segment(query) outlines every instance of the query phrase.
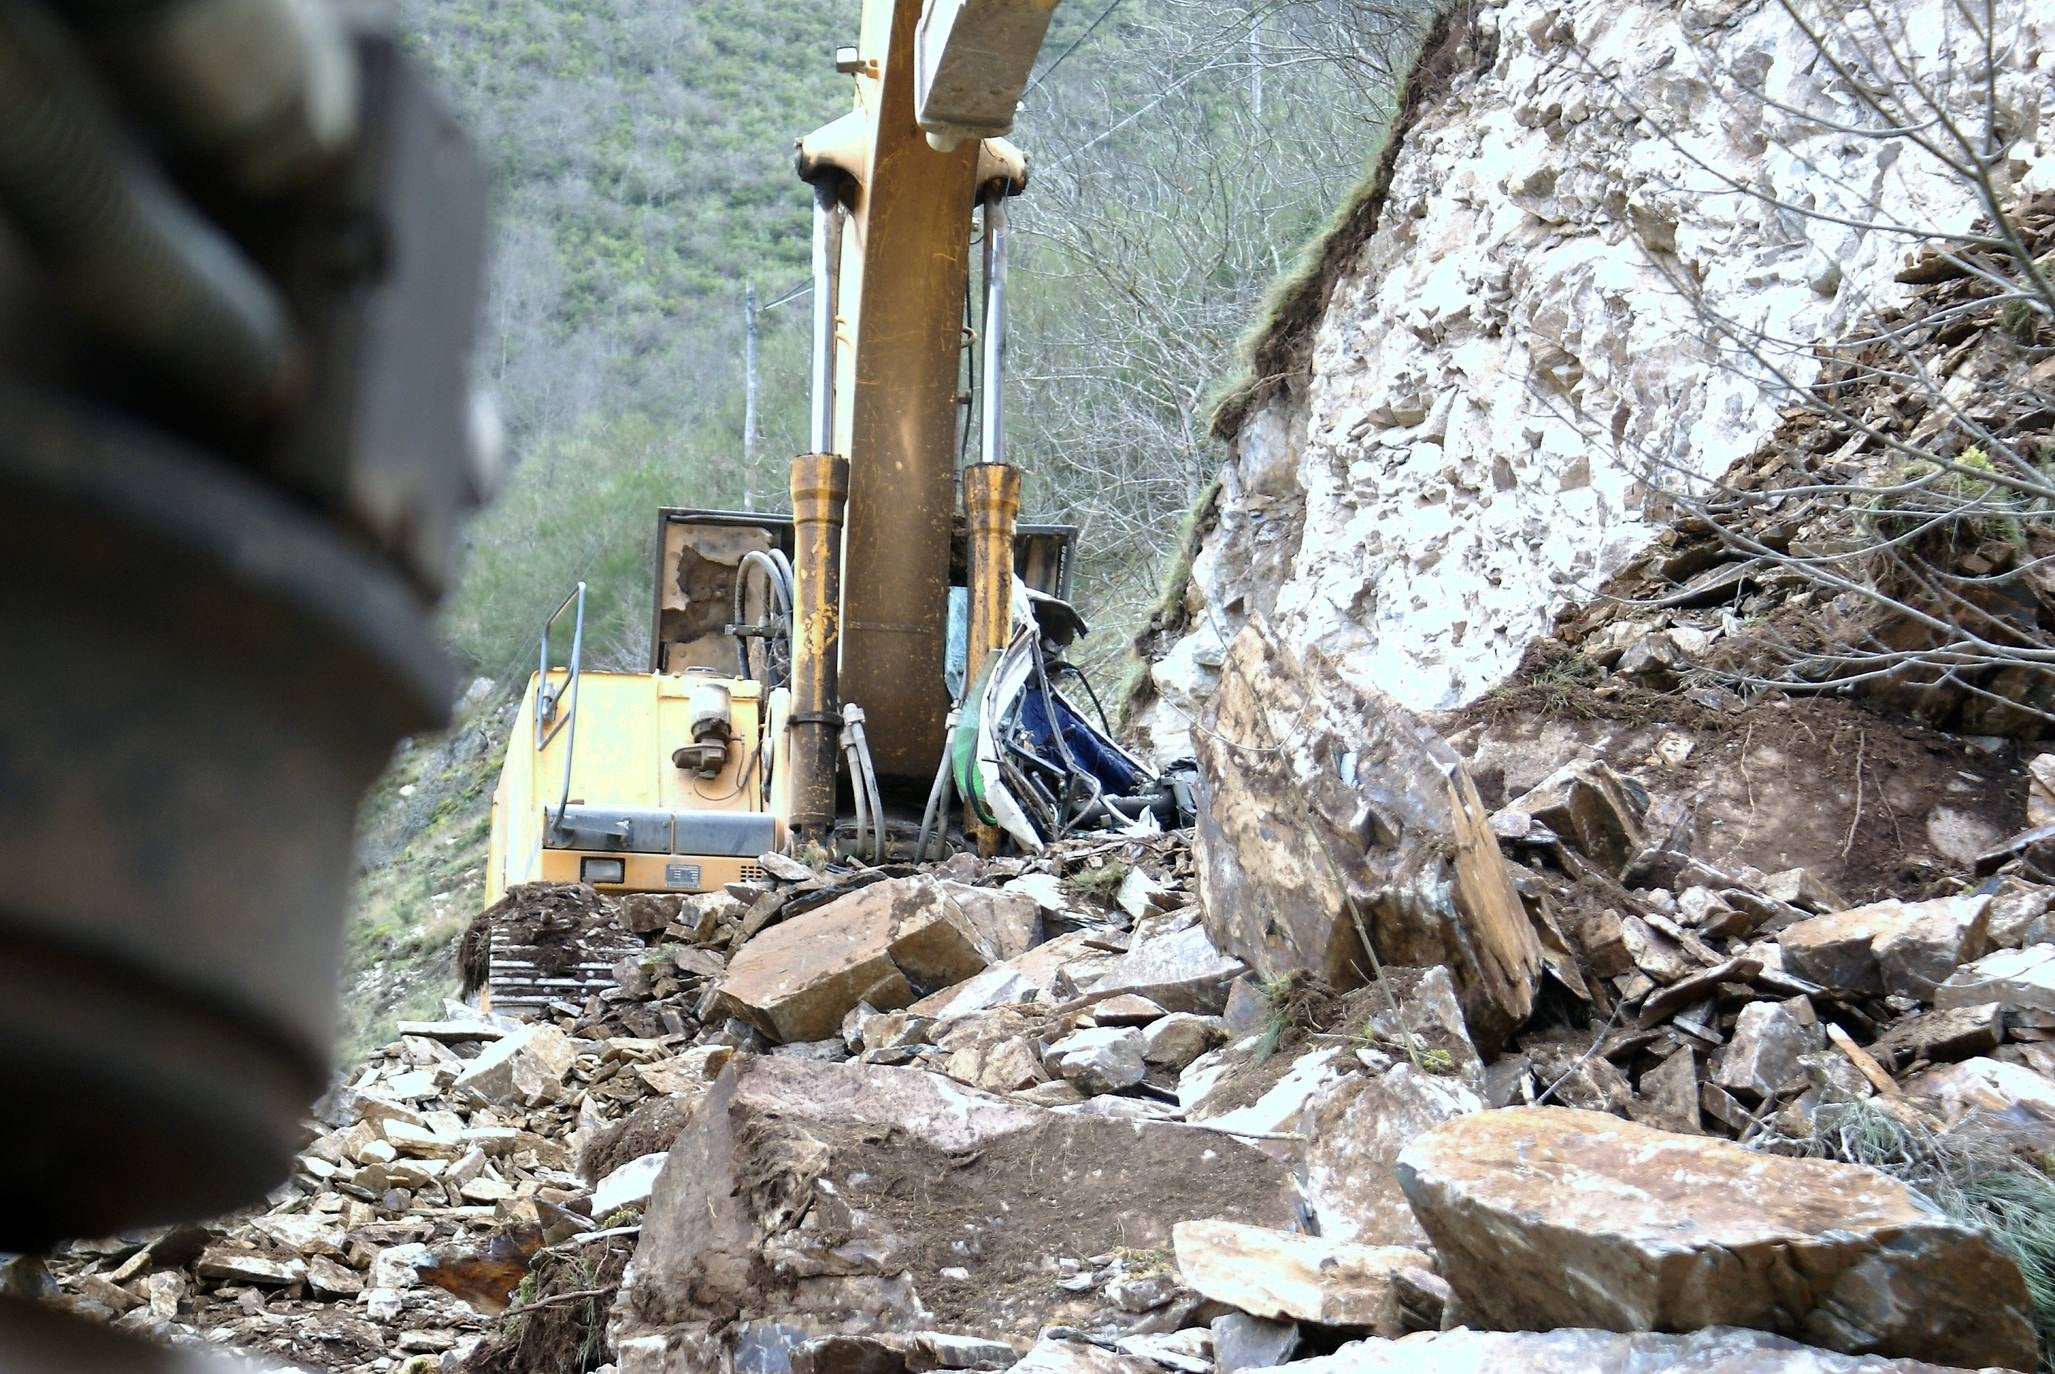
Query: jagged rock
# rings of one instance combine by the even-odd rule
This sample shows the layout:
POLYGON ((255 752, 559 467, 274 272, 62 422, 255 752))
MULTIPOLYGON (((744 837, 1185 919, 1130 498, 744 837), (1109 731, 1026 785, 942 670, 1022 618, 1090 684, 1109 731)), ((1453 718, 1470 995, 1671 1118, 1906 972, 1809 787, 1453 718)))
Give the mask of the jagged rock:
POLYGON ((1957 1364, 2030 1368, 2036 1357, 2029 1301, 2018 1269, 1985 1235, 1920 1207, 1904 1186, 1864 1167, 1756 1153, 1722 1141, 1674 1135, 1598 1114, 1550 1107, 1510 1109, 1468 1116, 1433 1129, 1400 1155, 1398 1179, 1440 1257, 1441 1269, 1469 1319, 1501 1330, 1589 1326, 1633 1330, 1739 1325, 1790 1335, 1830 1349, 1872 1352, 1957 1364))
POLYGON ((1295 655, 1255 622, 1235 637, 1204 729, 1194 740, 1207 793, 1197 831, 1200 904, 1215 942, 1266 975, 1305 970, 1341 988, 1361 984, 1371 976, 1361 937, 1366 934, 1387 964, 1449 967, 1454 974, 1471 1035, 1482 1048, 1493 1049, 1530 1014, 1541 965, 1541 949, 1468 774, 1449 746, 1395 700, 1348 680, 1337 661, 1323 654, 1295 655))
POLYGON ((632 933, 646 935, 663 931, 680 916, 687 898, 685 894, 649 893, 636 893, 623 895, 618 901, 618 920, 623 928, 632 933))
POLYGON ((1817 914, 1829 914, 1851 908, 1851 904, 1809 870, 1802 868, 1793 868, 1767 875, 1758 886, 1763 895, 1779 902, 1811 911, 1817 914))
POLYGON ((1090 988, 1095 997, 1138 994, 1171 1011, 1213 1015, 1224 1010, 1229 987, 1247 968, 1241 960, 1221 952, 1195 915, 1185 923, 1138 936, 1125 953, 1090 988))
POLYGON ((779 1041, 816 1041, 838 1035, 843 1017, 861 1002, 883 1011, 905 1008, 924 995, 971 978, 990 965, 1023 953, 1040 940, 1040 909, 1028 898, 917 875, 874 883, 760 932, 734 956, 716 990, 717 1007, 779 1041))
POLYGON ((1825 1032, 1809 1004, 1801 997, 1787 1002, 1753 1002, 1741 1008, 1728 1043, 1714 1061, 1712 1081, 1726 1090, 1759 1100, 1767 1098, 1800 1073, 1802 1057, 1825 1046, 1825 1032))
POLYGON ((1910 1096, 1931 1098, 1940 1104, 1945 1119, 1952 1122, 1973 1110, 1997 1117, 2033 1119, 2055 1125, 2055 1082, 2024 1065, 1980 1057, 1928 1069, 1907 1080, 1903 1088, 1910 1096))
POLYGON ((1378 1077, 1353 1076, 1339 1081, 1309 1102, 1304 1114, 1305 1146, 1304 1194, 1322 1236, 1339 1241, 1367 1245, 1424 1247, 1427 1241, 1392 1172, 1401 1150, 1436 1124, 1485 1109, 1484 1101, 1458 1078, 1421 1072, 1402 1062, 1378 1077))
POLYGON ((1120 994, 1094 1003, 1089 1012, 1092 1021, 1098 1026, 1146 1026, 1166 1015, 1165 1009, 1147 998, 1134 994, 1120 994))
POLYGON ((1694 1051, 1688 1045, 1673 1052, 1656 1066, 1643 1073, 1637 1085, 1637 1098, 1628 1104, 1629 1119, 1663 1130, 1689 1134, 1701 1134, 1700 1080, 1694 1051))
POLYGON ((1948 1062, 1967 1058, 1995 1048, 2003 1041, 2002 1003, 1992 1002, 1918 1014, 1892 1025, 1867 1051, 1888 1067, 1901 1067, 1917 1060, 1948 1062))
POLYGON ((1144 1059, 1148 1065, 1176 1073, 1219 1044, 1226 1034, 1223 1022, 1218 1018, 1186 1013, 1173 1013, 1151 1023, 1143 1029, 1144 1059))
POLYGON ((1030 999, 1063 1000, 1056 987, 1070 972, 1095 955, 1107 957, 1099 942, 1102 937, 1093 930, 1072 931, 999 963, 963 983, 921 999, 910 1009, 918 1014, 944 1019, 991 1007, 1030 999))
POLYGON ((268 1286, 283 1286, 303 1281, 307 1266, 300 1259, 274 1258, 228 1244, 211 1246, 201 1254, 194 1267, 198 1277, 223 1282, 244 1283, 268 1286))
POLYGON ((1433 1271, 1433 1260, 1419 1250, 1400 1247, 1367 1247, 1260 1227, 1217 1221, 1192 1221, 1174 1227, 1174 1244, 1178 1268, 1185 1283, 1206 1297, 1258 1317, 1308 1322, 1387 1335, 1402 1334, 1418 1325, 1407 1320, 1396 1285, 1396 1275, 1407 1269, 1433 1271))
POLYGON ((2008 1014, 2033 1013, 2055 1017, 2055 944, 2035 944, 2022 949, 1996 951, 1954 972, 1935 990, 1932 1001, 1937 1010, 1947 1010, 1997 1001, 2008 1014))
POLYGON ((649 1197, 666 1156, 660 1152, 640 1156, 616 1167, 597 1182, 592 1193, 592 1209, 595 1218, 603 1218, 623 1208, 641 1207, 649 1197))
POLYGON ((2008 875, 1996 880, 1990 887, 1989 937, 1992 948, 2014 948, 2035 942, 2034 933, 2047 925, 2043 919, 2055 897, 2055 890, 2008 875))
POLYGON ((1297 1349, 1301 1334, 1296 1323, 1271 1321, 1241 1312, 1231 1312, 1215 1318, 1210 1325, 1218 1374, 1240 1374, 1243 1370, 1267 1368, 1285 1363, 1297 1349))
POLYGON ((1949 980, 1959 965, 1975 960, 1987 949, 1989 896, 1966 895, 1913 903, 1891 900, 1799 922, 1777 933, 1787 971, 1832 988, 1867 994, 1895 993, 1930 1001, 1943 980, 1949 980))
POLYGON ((1044 1257, 1169 1247, 1173 1224, 1203 1216, 1285 1226, 1295 1211, 1287 1169, 1248 1144, 1181 1126, 1056 1112, 994 1097, 919 1070, 738 1057, 699 1102, 673 1148, 646 1211, 632 1280, 619 1311, 625 1337, 733 1338, 738 1323, 769 1320, 804 1332, 830 1310, 858 1314, 875 1331, 943 1328, 987 1337, 1026 1336, 1041 1329, 1062 1297, 1042 1269, 1044 1257), (942 1268, 963 1271, 965 1279, 938 1278, 942 1268))
POLYGON ((1543 1332, 1500 1332, 1460 1329, 1412 1334, 1399 1339, 1368 1339, 1343 1346, 1333 1354, 1293 1363, 1294 1374, 1486 1374, 1487 1370, 1521 1374, 1965 1374, 1958 1370, 1915 1360, 1832 1353, 1758 1330, 1714 1326, 1682 1335, 1566 1329, 1543 1332))
POLYGON ((569 1037, 552 1025, 537 1022, 491 1043, 451 1084, 452 1095, 479 1099, 488 1103, 538 1105, 558 1097, 578 1052, 569 1037))
MULTIPOLYGON (((1295 1132, 1305 1113, 1307 1105, 1356 1066, 1338 1047, 1312 1050, 1291 1061, 1289 1068, 1249 1103, 1232 1105, 1246 1097, 1234 1076, 1191 1073, 1180 1078, 1179 1095, 1189 1121, 1205 1121, 1215 1129, 1245 1133, 1261 1137, 1295 1132)), ((1250 1071, 1244 1062, 1242 1072, 1250 1071)))
MULTIPOLYGON (((1162 1367, 1148 1358, 1113 1352, 1086 1342, 1044 1337, 1039 1341, 1011 1368, 1019 1374, 1162 1374, 1162 1367)), ((625 1367, 620 1374, 636 1374, 625 1367)))
POLYGON ((1043 1068, 1071 1082, 1088 1094, 1115 1092, 1139 1084, 1147 1075, 1144 1061, 1145 1039, 1140 1031, 1128 1026, 1105 1026, 1081 1029, 1052 1044, 1042 1055, 1043 1068))
POLYGON ((1509 805, 1524 812, 1611 873, 1620 873, 1639 851, 1643 843, 1638 814, 1646 809, 1646 795, 1642 792, 1638 808, 1635 799, 1637 788, 1601 761, 1582 761, 1566 765, 1509 805))

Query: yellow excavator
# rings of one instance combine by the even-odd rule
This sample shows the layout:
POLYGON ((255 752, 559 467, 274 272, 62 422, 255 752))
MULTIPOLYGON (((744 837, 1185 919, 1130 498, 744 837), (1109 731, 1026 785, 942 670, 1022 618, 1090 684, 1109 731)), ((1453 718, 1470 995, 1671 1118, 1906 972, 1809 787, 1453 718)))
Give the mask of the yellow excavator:
MULTIPOLYGON (((68 1238, 212 1216, 257 1199, 286 1176, 309 1104, 327 1086, 356 805, 399 738, 438 726, 453 695, 432 627, 461 516, 493 486, 496 448, 467 385, 485 222, 484 173, 380 10, 313 0, 8 0, 0 5, 0 736, 0 1175, 15 1185, 0 1218, 0 1260, 68 1238)), ((557 617, 572 645, 559 665, 545 641, 495 801, 491 887, 569 876, 609 889, 701 890, 738 877, 770 850, 903 851, 907 799, 939 833, 956 789, 982 842, 1036 845, 1080 826, 1158 824, 1184 797, 1082 718, 1049 654, 1079 627, 1066 606, 1070 532, 1017 527, 1020 474, 1003 462, 1005 201, 1026 185, 1026 160, 1005 139, 1056 0, 865 0, 860 40, 835 58, 855 86, 854 110, 799 143, 799 169, 816 198, 811 451, 794 461, 790 520, 672 511, 659 516, 653 659, 646 675, 583 671, 576 592, 557 617), (982 462, 957 473, 972 219, 982 220, 982 462)), ((0 1367, 30 1373, 185 1370, 187 1359, 0 1293, 0 1367)))
POLYGON ((790 518, 676 509, 658 513, 651 663, 644 674, 584 670, 582 584, 543 626, 537 664, 514 722, 493 808, 487 901, 532 881, 582 881, 604 891, 701 891, 762 874, 757 859, 770 851, 930 856, 950 831, 948 793, 965 796, 970 834, 987 847, 1008 836, 1029 848, 1079 826, 1146 825, 1174 818, 1179 792, 1119 747, 1050 680, 1066 671, 1054 652, 1082 627, 1067 607, 1074 531, 1019 523, 1021 472, 1004 462, 1007 200, 1027 186, 1027 158, 1005 138, 1056 0, 867 0, 859 43, 835 56, 855 87, 854 109, 798 142, 798 169, 815 198, 810 451, 792 462, 790 518), (976 376, 981 461, 958 469, 972 410, 963 375, 976 376), (973 221, 982 229, 982 273, 972 274, 973 221))

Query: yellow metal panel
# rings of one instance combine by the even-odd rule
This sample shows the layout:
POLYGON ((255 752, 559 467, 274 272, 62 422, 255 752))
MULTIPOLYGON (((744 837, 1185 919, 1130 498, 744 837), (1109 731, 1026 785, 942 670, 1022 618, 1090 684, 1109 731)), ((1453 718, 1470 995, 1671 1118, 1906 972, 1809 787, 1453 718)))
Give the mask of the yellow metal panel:
POLYGON ((753 858, 719 856, 619 854, 546 849, 541 855, 541 881, 579 882, 583 858, 625 859, 626 880, 619 884, 593 884, 597 890, 608 893, 683 891, 711 891, 746 877, 760 876, 762 872, 753 858), (700 867, 700 883, 692 888, 666 886, 666 867, 682 863, 700 867))
MULTIPOLYGON (((492 837, 486 882, 487 902, 497 901, 510 887, 533 881, 578 881, 576 853, 543 849, 545 817, 564 797, 564 754, 571 754, 571 802, 596 806, 761 812, 761 764, 756 755, 762 702, 758 685, 746 680, 663 675, 581 672, 575 714, 539 753, 533 746, 538 679, 533 676, 512 725, 493 805, 492 837), (734 744, 721 774, 704 782, 672 764, 671 752, 689 741, 690 688, 703 679, 728 687, 734 744)), ((607 855, 628 860, 629 882, 609 889, 666 891, 663 855, 607 855)), ((754 860, 688 855, 682 861, 702 864, 708 888, 733 880, 754 860)), ((552 684, 561 689, 566 677, 561 671, 551 674, 552 684)))

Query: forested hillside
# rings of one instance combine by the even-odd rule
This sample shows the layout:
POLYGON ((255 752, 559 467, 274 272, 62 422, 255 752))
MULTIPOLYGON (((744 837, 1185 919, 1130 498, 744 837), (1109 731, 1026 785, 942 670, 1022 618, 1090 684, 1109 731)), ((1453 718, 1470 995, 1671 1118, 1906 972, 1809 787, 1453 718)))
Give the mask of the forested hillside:
MULTIPOLYGON (((496 171, 497 231, 480 369, 498 397, 516 470, 494 507, 474 525, 445 631, 463 673, 482 680, 464 739, 409 752, 373 799, 352 959, 349 1037, 362 1042, 402 1004, 425 1009, 442 994, 442 954, 475 900, 486 804, 501 742, 491 720, 530 671, 536 625, 578 579, 590 583, 587 664, 631 667, 644 662, 652 511, 660 504, 783 509, 786 462, 803 444, 811 199, 791 169, 792 140, 847 109, 850 85, 832 71, 832 49, 857 35, 859 0, 716 0, 650 5, 633 0, 409 0, 417 48, 437 69, 496 171), (761 405, 755 465, 742 465, 744 290, 759 300, 761 405)), ((1080 598, 1097 628, 1083 658, 1109 672, 1153 604, 1182 520, 1218 467, 1205 411, 1270 290, 1360 178, 1389 116, 1392 65, 1410 53, 1418 17, 1406 0, 1070 0, 1060 6, 1013 137, 1031 154, 1031 188, 1014 207, 1009 458, 1026 469, 1028 514, 1081 526, 1080 598)))
MULTIPOLYGON (((791 170, 791 140, 846 109, 849 83, 832 72, 832 47, 856 34, 855 0, 644 5, 622 0, 414 0, 420 47, 439 69, 498 171, 500 225, 483 355, 520 469, 497 509, 478 525, 449 630, 456 649, 492 676, 520 652, 533 622, 576 577, 587 577, 602 609, 601 657, 639 662, 649 509, 658 503, 781 507, 785 459, 802 445, 809 199, 791 170), (754 472, 742 470, 744 285, 753 283, 762 309, 761 430, 754 472)), ((1025 98, 1016 137, 1032 155, 1033 187, 1018 208, 1012 455, 1030 471, 1030 508, 1086 527, 1088 598, 1104 611, 1148 603, 1157 554, 1209 475, 1201 406, 1266 287, 1352 183, 1384 117, 1385 57, 1407 25, 1382 9, 1342 0, 1256 5, 1241 0, 1075 0, 1058 8, 1038 83, 1025 98)))

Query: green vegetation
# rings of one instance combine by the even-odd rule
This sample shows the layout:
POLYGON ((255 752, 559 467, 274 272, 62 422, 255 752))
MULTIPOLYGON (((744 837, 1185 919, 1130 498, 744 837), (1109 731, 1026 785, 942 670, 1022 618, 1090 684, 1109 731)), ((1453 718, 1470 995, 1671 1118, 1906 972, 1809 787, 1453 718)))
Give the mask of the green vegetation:
POLYGON ((491 793, 497 781, 500 736, 494 728, 509 703, 498 696, 473 705, 465 724, 445 740, 408 741, 361 809, 356 910, 345 940, 343 1023, 338 1030, 339 1052, 347 1063, 389 1039, 396 1020, 436 1018, 443 998, 455 993, 454 956, 458 938, 481 904, 491 793))
POLYGON ((1289 975, 1272 975, 1263 979, 1259 987, 1265 1010, 1263 1026, 1251 1055, 1252 1063, 1263 1064, 1279 1050, 1291 1026, 1297 981, 1289 975))
POLYGON ((1090 867, 1078 870, 1070 874, 1067 879, 1071 887, 1109 905, 1113 903, 1120 888, 1133 868, 1131 863, 1117 856, 1101 860, 1090 867))
POLYGON ((1903 1181, 1937 1211, 1986 1233, 2018 1266, 2028 1290, 2042 1353, 2041 1370, 2055 1372, 2055 1180, 2049 1176, 2047 1160, 2024 1152, 2033 1138, 1993 1118, 1971 1118, 1942 1133, 1906 1121, 1872 1099, 1823 1104, 1815 1115, 1812 1134, 1795 1139, 1776 1135, 1762 1143, 1772 1150, 1865 1165, 1903 1181))

